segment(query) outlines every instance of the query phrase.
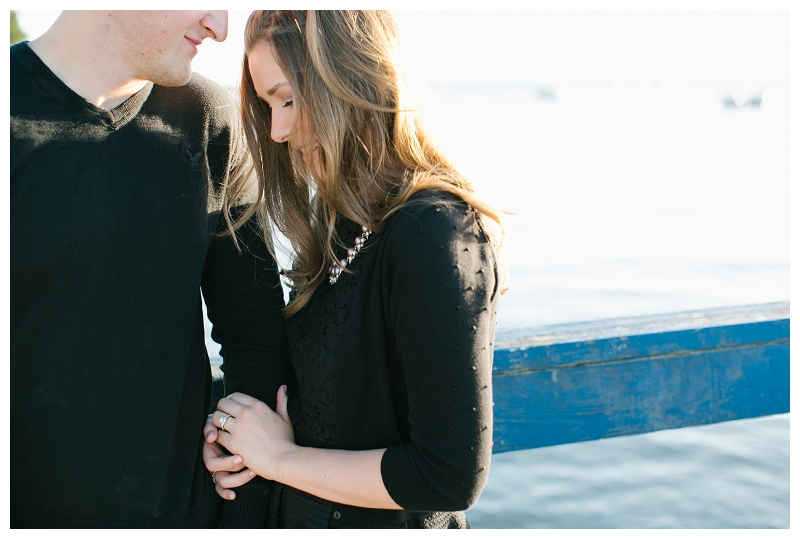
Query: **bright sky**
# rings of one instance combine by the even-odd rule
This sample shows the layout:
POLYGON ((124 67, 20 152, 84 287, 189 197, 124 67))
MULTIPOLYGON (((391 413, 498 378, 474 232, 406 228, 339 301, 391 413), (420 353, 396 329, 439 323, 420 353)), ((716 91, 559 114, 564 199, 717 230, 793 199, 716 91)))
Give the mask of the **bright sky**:
MULTIPOLYGON (((546 11, 393 11, 403 36, 403 47, 411 67, 430 82, 534 82, 538 83, 597 82, 739 83, 789 83, 789 11, 546 11)), ((238 80, 241 62, 243 30, 249 11, 229 11, 229 38, 223 44, 206 40, 194 62, 196 71, 230 87, 238 80)), ((45 32, 58 15, 58 11, 22 11, 17 11, 19 24, 30 40, 45 32)))

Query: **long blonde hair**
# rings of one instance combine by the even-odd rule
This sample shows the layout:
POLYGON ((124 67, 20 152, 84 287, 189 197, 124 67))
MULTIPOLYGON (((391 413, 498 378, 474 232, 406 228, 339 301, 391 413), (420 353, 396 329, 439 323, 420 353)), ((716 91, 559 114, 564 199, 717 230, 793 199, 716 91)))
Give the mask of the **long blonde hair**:
MULTIPOLYGON (((398 28, 388 11, 254 11, 246 25, 241 95, 242 118, 259 185, 260 199, 237 221, 228 220, 234 228, 255 212, 260 210, 265 232, 273 226, 291 242, 293 267, 282 272, 296 295, 285 310, 288 317, 300 310, 327 276, 327 269, 338 260, 335 248, 349 246, 335 233, 338 214, 380 233, 388 219, 415 193, 428 188, 452 193, 473 207, 489 240, 498 250, 503 236, 500 212, 478 198, 472 188, 437 146, 423 125, 419 109, 410 99, 407 80, 396 59, 398 50, 398 28), (275 143, 271 137, 271 115, 269 106, 257 96, 249 70, 248 53, 259 43, 267 42, 292 89, 294 130, 300 125, 318 142, 322 177, 311 179, 319 173, 310 169, 290 149, 287 143, 275 143), (487 218, 499 226, 489 226, 487 218)), ((225 191, 226 210, 245 187, 243 182, 233 182, 225 191)))

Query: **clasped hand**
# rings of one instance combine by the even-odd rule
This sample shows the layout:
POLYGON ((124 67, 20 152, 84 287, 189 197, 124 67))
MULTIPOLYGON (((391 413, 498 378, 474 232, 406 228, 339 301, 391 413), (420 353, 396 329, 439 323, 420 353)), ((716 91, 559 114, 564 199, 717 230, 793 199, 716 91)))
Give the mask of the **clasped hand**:
POLYGON ((236 495, 231 489, 247 483, 256 475, 273 480, 277 478, 281 458, 295 448, 293 429, 287 410, 287 394, 285 385, 278 389, 276 412, 272 410, 262 401, 241 393, 234 393, 218 401, 217 410, 208 417, 203 433, 205 441, 203 452, 204 464, 214 477, 216 491, 222 498, 232 500, 236 495))

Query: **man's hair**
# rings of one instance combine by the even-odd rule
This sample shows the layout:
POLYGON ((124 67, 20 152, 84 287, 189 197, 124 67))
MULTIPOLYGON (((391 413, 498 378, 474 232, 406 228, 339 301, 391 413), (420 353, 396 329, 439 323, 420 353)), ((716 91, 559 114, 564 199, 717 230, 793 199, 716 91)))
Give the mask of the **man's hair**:
MULTIPOLYGON (((424 125, 419 105, 412 99, 406 77, 398 60, 398 27, 388 11, 253 11, 245 29, 245 52, 241 82, 242 118, 259 185, 259 202, 250 207, 249 215, 260 209, 265 232, 273 226, 290 240, 294 267, 283 272, 296 295, 285 311, 288 317, 300 310, 327 276, 329 266, 337 261, 335 247, 350 247, 354 238, 339 238, 335 228, 337 213, 378 233, 413 194, 428 188, 452 193, 476 209, 479 223, 494 247, 498 250, 503 236, 501 212, 477 198, 472 187, 436 145, 424 125), (285 144, 271 140, 271 108, 258 97, 249 71, 248 54, 259 43, 267 43, 292 88, 293 108, 292 129, 300 128, 318 142, 322 178, 311 179, 319 174, 285 144)), ((229 194, 235 199, 238 186, 232 184, 229 194)))

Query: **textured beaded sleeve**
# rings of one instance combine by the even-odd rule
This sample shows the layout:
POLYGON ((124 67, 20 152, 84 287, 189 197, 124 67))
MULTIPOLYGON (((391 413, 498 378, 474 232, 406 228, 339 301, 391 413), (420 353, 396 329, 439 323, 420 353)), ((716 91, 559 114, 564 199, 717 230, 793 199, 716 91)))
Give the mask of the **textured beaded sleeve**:
POLYGON ((491 365, 498 294, 496 256, 477 223, 473 210, 452 195, 424 196, 419 204, 412 204, 396 215, 386 238, 392 245, 388 325, 402 361, 409 402, 410 443, 388 448, 382 460, 382 477, 389 495, 406 510, 452 511, 464 510, 475 502, 487 480, 491 455, 492 419, 491 365))

